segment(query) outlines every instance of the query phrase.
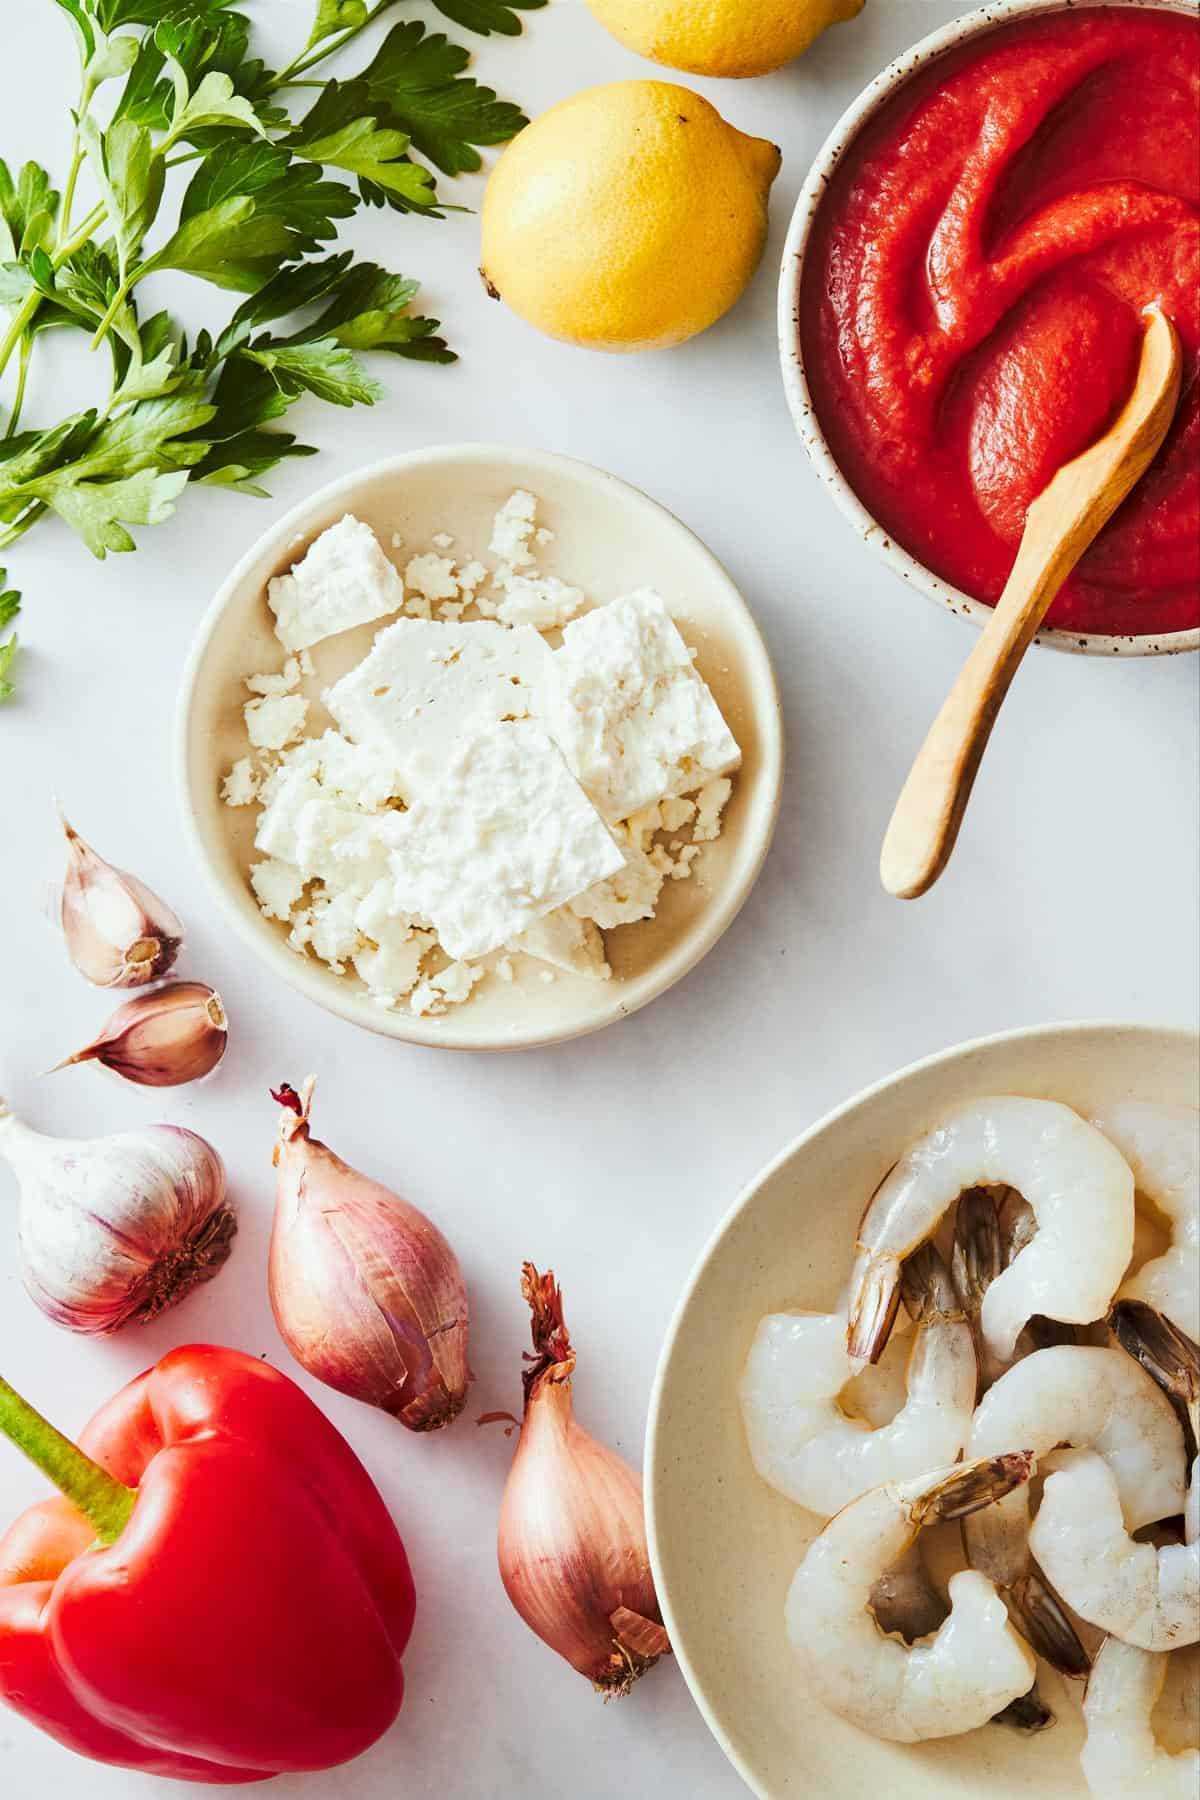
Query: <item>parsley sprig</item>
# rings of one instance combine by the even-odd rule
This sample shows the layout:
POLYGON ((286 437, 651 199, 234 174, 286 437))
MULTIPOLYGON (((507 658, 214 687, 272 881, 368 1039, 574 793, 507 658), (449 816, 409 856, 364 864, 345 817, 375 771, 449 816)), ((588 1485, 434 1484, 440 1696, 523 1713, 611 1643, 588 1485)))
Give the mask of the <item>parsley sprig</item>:
MULTIPOLYGON (((419 284, 333 247, 341 223, 363 204, 442 218, 438 179, 481 167, 480 148, 508 141, 525 122, 521 110, 466 74, 469 51, 415 19, 393 21, 368 64, 349 74, 327 68, 368 27, 408 0, 314 0, 308 38, 281 70, 273 71, 253 53, 251 21, 228 0, 54 0, 70 24, 79 54, 80 82, 67 169, 61 187, 33 161, 15 173, 0 159, 0 327, 0 371, 16 369, 0 445, 0 551, 51 511, 67 522, 96 556, 135 548, 130 528, 166 520, 186 485, 215 484, 263 495, 262 478, 285 459, 315 453, 277 422, 306 393, 338 406, 374 403, 384 391, 360 359, 369 350, 440 364, 454 360, 435 319, 411 311, 419 284), (29 368, 43 332, 56 328, 83 331, 109 361, 109 397, 48 427, 21 427, 29 368), (182 271, 243 296, 223 331, 188 342, 165 313, 140 311, 141 283, 163 270, 182 271), (194 165, 174 221, 162 216, 166 173, 180 164, 194 165), (76 187, 86 167, 101 198, 77 218, 76 187), (120 82, 114 105, 92 111, 98 91, 120 82)), ((434 0, 444 18, 479 35, 521 33, 521 17, 547 0, 434 0)), ((0 569, 0 701, 11 695, 16 635, 4 635, 21 603, 0 569)))

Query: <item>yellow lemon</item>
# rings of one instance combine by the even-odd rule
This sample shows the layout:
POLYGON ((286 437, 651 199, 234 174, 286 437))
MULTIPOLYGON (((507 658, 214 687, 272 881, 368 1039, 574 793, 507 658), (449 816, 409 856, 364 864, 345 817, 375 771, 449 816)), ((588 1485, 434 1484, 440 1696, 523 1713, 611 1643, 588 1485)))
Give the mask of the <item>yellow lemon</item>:
POLYGON ((709 76, 744 77, 766 73, 802 54, 831 25, 851 18, 861 11, 866 0, 587 0, 592 12, 619 41, 646 57, 676 69, 709 76))
POLYGON ((683 87, 659 81, 625 81, 586 90, 551 108, 522 131, 501 156, 490 177, 482 210, 482 273, 490 291, 548 336, 611 351, 664 347, 682 342, 710 326, 738 300, 759 262, 766 238, 768 192, 781 164, 777 147, 732 128, 707 101, 683 87))

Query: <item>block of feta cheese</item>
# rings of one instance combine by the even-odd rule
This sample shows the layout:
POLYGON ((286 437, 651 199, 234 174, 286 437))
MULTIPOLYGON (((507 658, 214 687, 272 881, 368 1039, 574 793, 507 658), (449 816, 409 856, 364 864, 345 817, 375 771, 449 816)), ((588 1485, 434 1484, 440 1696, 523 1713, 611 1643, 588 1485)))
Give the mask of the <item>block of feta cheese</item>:
POLYGON ((567 768, 557 748, 534 722, 497 723, 470 739, 449 757, 437 782, 403 814, 388 814, 396 833, 390 860, 397 909, 430 920, 447 955, 462 962, 506 945, 550 911, 576 897, 624 866, 624 854, 567 768))
POLYGON ((288 651, 298 652, 327 637, 399 611, 404 601, 403 582, 370 528, 349 513, 315 540, 303 558, 287 573, 268 580, 267 601, 276 618, 275 633, 288 651))
POLYGON ((690 653, 659 595, 643 588, 572 621, 564 628, 562 648, 553 655, 546 724, 575 775, 605 819, 613 824, 661 798, 688 793, 738 766, 741 753, 708 687, 695 670, 690 653))
POLYGON ((403 618, 381 632, 368 656, 330 689, 324 701, 341 730, 356 741, 387 753, 394 761, 407 789, 414 793, 437 778, 464 739, 495 722, 528 718, 539 713, 551 652, 540 634, 531 628, 510 629, 488 621, 463 624, 403 618))

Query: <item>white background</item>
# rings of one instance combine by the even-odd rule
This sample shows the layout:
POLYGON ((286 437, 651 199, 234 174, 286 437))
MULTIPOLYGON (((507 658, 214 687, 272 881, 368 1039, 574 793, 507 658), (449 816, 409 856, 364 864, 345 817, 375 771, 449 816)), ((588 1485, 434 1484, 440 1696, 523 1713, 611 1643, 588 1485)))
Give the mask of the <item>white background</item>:
MULTIPOLYGON (((291 1366, 268 1315, 263 1266, 272 1202, 270 1082, 319 1073, 318 1130, 348 1159, 399 1188, 435 1215, 461 1251, 473 1304, 472 1416, 427 1440, 322 1389, 317 1394, 381 1485, 408 1542, 421 1594, 405 1710, 390 1737, 348 1770, 277 1782, 274 1794, 365 1800, 569 1794, 579 1800, 692 1795, 718 1800, 741 1792, 669 1662, 608 1708, 511 1613, 496 1576, 493 1529, 512 1444, 473 1414, 517 1404, 526 1325, 516 1283, 523 1256, 558 1270, 580 1356, 576 1404, 587 1425, 638 1460, 657 1348, 691 1263, 740 1188, 782 1144, 836 1101, 926 1052, 1002 1027, 1095 1015, 1191 1024, 1196 1017, 1196 661, 1109 662, 1033 653, 1006 708, 951 872, 915 907, 885 900, 875 878, 878 843, 912 750, 971 641, 971 628, 907 591, 858 544, 810 472, 783 402, 774 341, 774 281, 790 209, 814 152, 846 104, 896 52, 963 9, 940 0, 872 0, 860 19, 833 32, 801 63, 756 83, 697 83, 735 123, 784 147, 768 254, 749 298, 703 339, 663 355, 608 359, 542 340, 481 292, 474 216, 421 222, 373 212, 351 228, 362 249, 425 282, 424 299, 463 356, 452 370, 376 361, 389 398, 371 412, 313 406, 303 422, 324 453, 273 476, 269 502, 197 490, 171 525, 144 531, 139 553, 97 565, 55 521, 43 524, 8 560, 25 597, 20 699, 0 712, 0 1087, 34 1125, 86 1136, 160 1116, 199 1128, 226 1156, 243 1223, 232 1262, 219 1280, 152 1327, 93 1343, 56 1331, 25 1299, 16 1269, 15 1185, 0 1170, 0 1368, 69 1431, 140 1367, 188 1337, 225 1341, 291 1366), (757 890, 730 934, 681 987, 615 1030, 546 1053, 470 1057, 401 1046, 356 1032, 269 980, 227 934, 184 847, 168 752, 177 680, 195 624, 223 574, 260 531, 313 486, 390 451, 474 437, 536 445, 586 458, 645 488, 699 531, 741 584, 773 651, 788 719, 788 775, 777 842, 757 890), (38 912, 36 886, 58 865, 53 793, 88 837, 172 899, 189 924, 186 971, 220 986, 233 1020, 232 1049, 211 1083, 155 1099, 82 1068, 43 1081, 38 1073, 89 1036, 109 1009, 73 972, 38 912)), ((62 167, 73 55, 63 17, 47 3, 6 8, 0 39, 0 154, 62 167)), ((555 0, 519 41, 493 40, 479 48, 475 72, 534 112, 592 82, 657 73, 607 38, 580 0, 555 0)), ((84 1763, 0 1711, 0 1792, 9 1800, 134 1800, 174 1786, 84 1763)), ((27 418, 48 423, 77 403, 78 367, 60 360, 31 392, 27 418)), ((307 33, 309 0, 257 0, 268 57, 307 33)), ((44 1493, 42 1478, 0 1446, 0 1519, 44 1493)), ((190 324, 227 315, 230 299, 192 283, 179 290, 190 324)), ((453 196, 476 205, 481 185, 467 180, 453 196)))

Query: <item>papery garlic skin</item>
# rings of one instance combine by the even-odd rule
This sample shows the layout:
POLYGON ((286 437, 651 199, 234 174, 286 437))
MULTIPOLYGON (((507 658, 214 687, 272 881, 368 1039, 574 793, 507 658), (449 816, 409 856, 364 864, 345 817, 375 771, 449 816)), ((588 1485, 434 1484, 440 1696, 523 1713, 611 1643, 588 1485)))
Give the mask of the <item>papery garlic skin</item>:
POLYGON ((202 1078, 215 1068, 227 1048, 228 1022, 220 995, 203 983, 172 982, 134 997, 117 1009, 93 1041, 55 1066, 59 1069, 87 1061, 96 1061, 137 1085, 157 1087, 174 1086, 202 1078))
POLYGON ((63 818, 62 823, 68 846, 68 865, 61 893, 60 920, 68 953, 77 970, 95 985, 115 988, 138 987, 165 977, 176 960, 183 943, 184 926, 171 908, 134 876, 107 863, 63 818))
POLYGON ((290 1351, 307 1371, 340 1392, 386 1411, 411 1430, 430 1431, 449 1425, 464 1407, 470 1376, 467 1364, 468 1300, 461 1269, 452 1247, 428 1217, 390 1190, 354 1170, 308 1132, 311 1078, 300 1096, 286 1086, 275 1095, 285 1104, 274 1159, 278 1172, 276 1212, 269 1259, 269 1291, 276 1323, 290 1351))
POLYGON ((576 1360, 563 1322, 561 1297, 552 1273, 541 1276, 531 1264, 524 1264, 522 1290, 533 1312, 533 1342, 539 1358, 525 1374, 525 1416, 502 1502, 497 1549, 501 1580, 515 1609, 535 1633, 608 1697, 622 1696, 661 1655, 671 1652, 650 1569, 640 1476, 627 1462, 581 1427, 573 1416, 571 1380, 576 1360))
POLYGON ((203 1138, 183 1128, 162 1124, 91 1140, 56 1139, 30 1130, 0 1098, 0 1156, 15 1170, 20 1186, 18 1237, 24 1285, 34 1303, 57 1324, 86 1335, 107 1334, 135 1319, 146 1321, 181 1300, 193 1287, 214 1277, 228 1258, 237 1227, 235 1214, 227 1201, 224 1167, 218 1154, 203 1138))

